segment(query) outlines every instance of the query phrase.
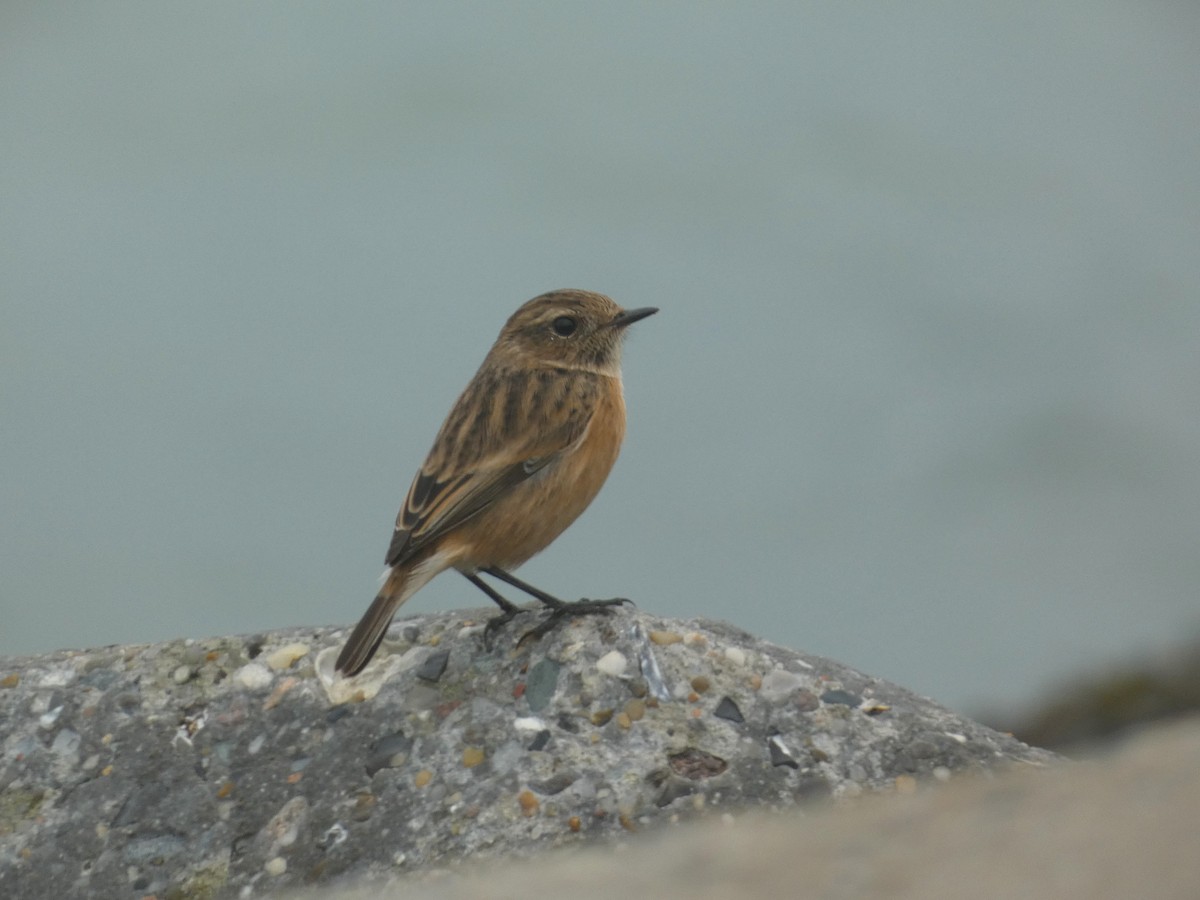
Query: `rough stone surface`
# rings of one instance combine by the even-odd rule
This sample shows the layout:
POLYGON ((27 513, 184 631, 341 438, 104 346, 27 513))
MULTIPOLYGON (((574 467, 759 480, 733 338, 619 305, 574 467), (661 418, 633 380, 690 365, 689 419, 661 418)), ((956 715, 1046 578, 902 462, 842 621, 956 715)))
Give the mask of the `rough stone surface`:
POLYGON ((1018 770, 985 777, 953 779, 949 784, 917 783, 910 790, 876 795, 809 814, 738 815, 627 836, 615 854, 608 846, 544 853, 534 866, 522 861, 465 866, 451 875, 409 877, 382 891, 377 884, 343 891, 292 894, 299 900, 507 900, 529 898, 696 900, 964 900, 1196 900, 1200 895, 1200 870, 1195 853, 1200 816, 1200 718, 1157 727, 1094 760, 1036 773, 1018 770))
POLYGON ((538 641, 519 641, 536 614, 521 616, 484 645, 482 611, 411 617, 395 624, 376 661, 355 680, 335 678, 331 670, 345 629, 289 629, 262 635, 76 651, 0 660, 0 897, 102 896, 241 897, 349 878, 379 878, 617 838, 709 812, 787 808, 806 801, 908 789, 920 779, 946 779, 950 773, 1045 765, 1057 758, 979 725, 901 688, 825 660, 778 647, 721 622, 667 620, 625 610, 578 618, 538 641))

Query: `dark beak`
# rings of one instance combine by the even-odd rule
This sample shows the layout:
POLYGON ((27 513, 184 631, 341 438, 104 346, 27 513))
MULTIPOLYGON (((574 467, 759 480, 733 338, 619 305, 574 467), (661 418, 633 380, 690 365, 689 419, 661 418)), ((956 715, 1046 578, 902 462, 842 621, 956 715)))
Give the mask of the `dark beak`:
POLYGON ((609 327, 617 329, 622 329, 640 320, 650 316, 658 312, 658 308, 650 307, 646 307, 630 310, 625 310, 620 313, 609 323, 609 327))

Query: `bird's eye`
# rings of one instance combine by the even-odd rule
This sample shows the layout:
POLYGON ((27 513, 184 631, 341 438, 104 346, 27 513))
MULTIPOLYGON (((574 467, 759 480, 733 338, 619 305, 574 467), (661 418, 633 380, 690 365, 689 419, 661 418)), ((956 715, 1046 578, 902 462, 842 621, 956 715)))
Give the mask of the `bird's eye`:
POLYGON ((553 321, 552 326, 553 331, 558 335, 562 337, 567 337, 574 333, 577 328, 577 322, 573 317, 567 316, 560 316, 553 321))

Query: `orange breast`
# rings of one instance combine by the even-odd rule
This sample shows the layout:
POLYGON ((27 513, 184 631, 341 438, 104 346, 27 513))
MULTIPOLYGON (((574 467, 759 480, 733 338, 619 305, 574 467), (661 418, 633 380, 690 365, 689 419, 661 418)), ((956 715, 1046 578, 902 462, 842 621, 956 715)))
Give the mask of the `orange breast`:
POLYGON ((443 547, 454 544, 455 565, 461 568, 495 565, 508 569, 516 567, 545 548, 577 518, 597 495, 617 458, 625 429, 625 409, 620 378, 614 376, 598 401, 596 410, 580 440, 558 460, 537 473, 443 540, 443 547))

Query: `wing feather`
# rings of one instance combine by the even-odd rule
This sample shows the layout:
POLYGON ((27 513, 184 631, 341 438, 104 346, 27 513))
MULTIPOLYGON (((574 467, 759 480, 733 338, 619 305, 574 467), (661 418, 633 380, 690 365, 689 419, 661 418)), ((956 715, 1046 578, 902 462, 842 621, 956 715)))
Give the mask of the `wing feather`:
POLYGON ((484 510, 534 474, 553 464, 583 436, 595 408, 596 376, 588 372, 556 372, 552 383, 545 378, 518 377, 503 379, 481 370, 452 409, 419 473, 415 477, 397 519, 394 534, 386 556, 387 565, 394 566, 407 561, 432 542, 484 510), (545 387, 554 397, 532 395, 545 387), (497 423, 497 406, 504 411, 503 420, 497 423), (552 421, 544 421, 549 410, 552 421), (576 401, 558 403, 560 398, 576 401))

